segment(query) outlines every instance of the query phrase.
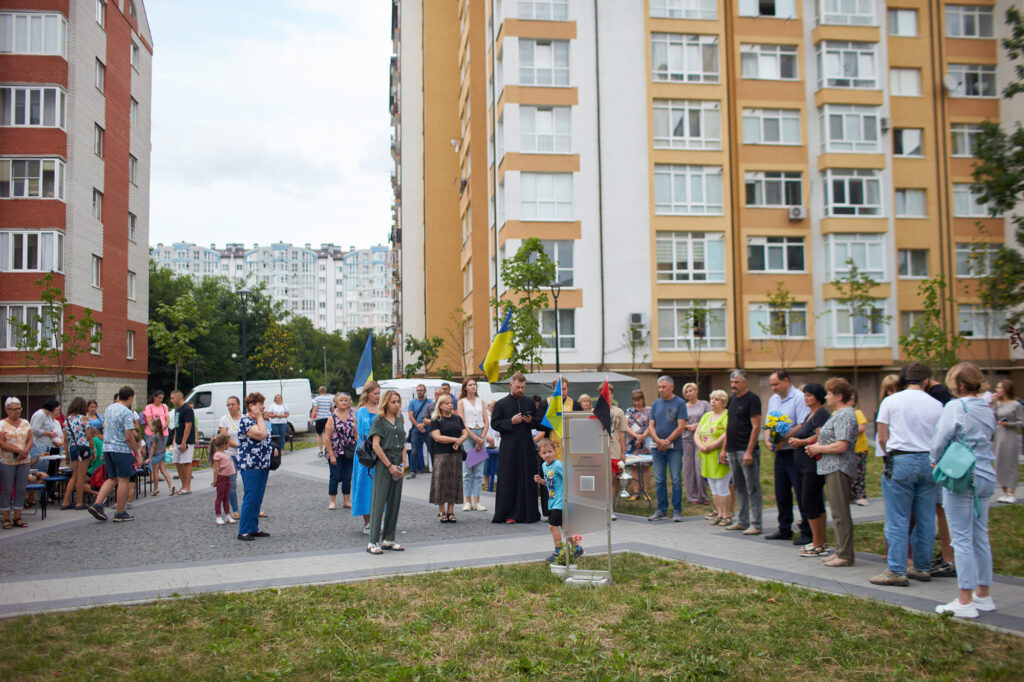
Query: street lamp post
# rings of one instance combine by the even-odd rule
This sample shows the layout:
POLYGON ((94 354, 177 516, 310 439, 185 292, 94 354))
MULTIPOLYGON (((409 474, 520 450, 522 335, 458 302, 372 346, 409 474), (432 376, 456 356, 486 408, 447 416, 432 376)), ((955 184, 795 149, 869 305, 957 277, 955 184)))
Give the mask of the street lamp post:
POLYGON ((560 351, 559 328, 558 303, 558 298, 560 294, 561 286, 561 282, 555 282, 550 283, 550 289, 552 293, 554 304, 554 319, 555 341, 555 351, 556 373, 560 373, 560 351))
POLYGON ((324 381, 324 385, 328 384, 327 379, 327 363, 326 344, 323 347, 323 361, 324 381))
POLYGON ((246 395, 247 373, 247 306, 248 298, 251 292, 244 287, 236 292, 240 297, 242 305, 241 343, 242 347, 241 357, 242 373, 242 392, 243 400, 246 395))

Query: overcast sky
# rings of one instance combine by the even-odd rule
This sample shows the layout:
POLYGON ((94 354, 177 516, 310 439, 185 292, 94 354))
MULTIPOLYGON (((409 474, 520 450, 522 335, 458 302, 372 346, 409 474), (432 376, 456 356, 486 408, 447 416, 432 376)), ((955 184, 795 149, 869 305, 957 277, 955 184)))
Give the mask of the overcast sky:
POLYGON ((388 111, 390 36, 390 1, 375 0, 145 0, 154 43, 151 210, 150 242, 192 241, 201 244, 239 242, 264 244, 283 240, 298 244, 332 242, 343 247, 386 243, 390 226, 391 198, 390 117, 388 111))

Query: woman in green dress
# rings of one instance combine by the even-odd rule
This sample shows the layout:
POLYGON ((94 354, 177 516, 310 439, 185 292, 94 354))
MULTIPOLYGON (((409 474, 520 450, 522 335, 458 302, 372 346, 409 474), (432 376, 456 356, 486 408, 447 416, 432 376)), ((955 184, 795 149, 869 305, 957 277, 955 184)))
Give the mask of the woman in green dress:
POLYGON ((712 493, 715 510, 709 519, 713 525, 727 526, 732 523, 731 508, 732 504, 729 486, 732 471, 726 462, 726 456, 723 448, 728 417, 727 407, 728 395, 723 390, 714 390, 710 396, 711 410, 702 416, 695 434, 695 443, 700 452, 701 466, 700 474, 707 480, 712 493))

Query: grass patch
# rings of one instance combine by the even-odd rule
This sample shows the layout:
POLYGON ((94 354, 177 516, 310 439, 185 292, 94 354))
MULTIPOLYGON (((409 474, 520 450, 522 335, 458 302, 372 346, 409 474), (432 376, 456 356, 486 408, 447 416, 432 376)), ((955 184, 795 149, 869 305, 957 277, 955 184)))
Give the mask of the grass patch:
POLYGON ((650 678, 703 679, 712 677, 801 680, 837 678, 890 679, 933 679, 1016 678, 1024 651, 1024 640, 947 619, 915 614, 868 600, 824 594, 638 555, 614 556, 615 585, 598 590, 568 588, 551 576, 545 563, 392 578, 369 583, 208 595, 131 607, 109 607, 7 620, 0 624, 10 645, 0 650, 0 679, 210 679, 341 679, 372 676, 389 679, 650 678))

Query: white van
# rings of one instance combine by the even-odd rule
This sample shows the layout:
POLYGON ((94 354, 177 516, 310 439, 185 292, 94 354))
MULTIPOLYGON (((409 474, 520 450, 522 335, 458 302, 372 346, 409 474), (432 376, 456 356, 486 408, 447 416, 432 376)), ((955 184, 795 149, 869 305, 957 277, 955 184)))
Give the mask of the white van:
MULTIPOLYGON (((189 393, 185 400, 192 405, 195 413, 197 434, 201 438, 210 438, 217 433, 220 418, 227 413, 226 403, 228 397, 235 396, 242 400, 242 381, 205 383, 198 385, 189 393)), ((283 384, 277 380, 246 381, 247 392, 260 392, 265 396, 267 405, 272 404, 274 395, 280 393, 290 413, 288 428, 289 434, 302 433, 307 431, 312 402, 311 388, 308 379, 284 379, 283 384)))

